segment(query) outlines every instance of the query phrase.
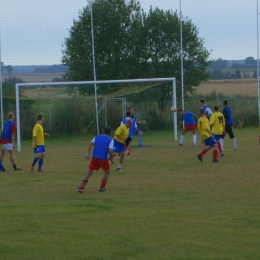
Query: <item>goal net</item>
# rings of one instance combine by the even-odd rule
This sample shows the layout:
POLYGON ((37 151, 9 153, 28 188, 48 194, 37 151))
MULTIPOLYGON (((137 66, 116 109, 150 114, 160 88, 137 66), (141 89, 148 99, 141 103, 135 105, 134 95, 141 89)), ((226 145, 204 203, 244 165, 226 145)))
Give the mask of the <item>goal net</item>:
POLYGON ((177 114, 170 112, 170 106, 176 105, 176 85, 175 78, 157 78, 151 79, 114 80, 98 81, 68 82, 25 83, 16 83, 16 101, 17 135, 17 150, 21 152, 21 141, 25 139, 31 138, 32 128, 35 123, 37 114, 42 113, 44 117, 44 122, 43 126, 45 131, 50 133, 54 136, 70 136, 90 134, 94 135, 102 133, 105 126, 109 125, 113 132, 119 126, 121 121, 129 107, 133 106, 139 117, 146 120, 145 130, 174 130, 174 139, 177 140, 177 114), (162 118, 169 123, 162 123, 162 118), (166 89, 169 93, 165 94, 166 89), (165 96, 159 96, 163 94, 164 92, 165 96))

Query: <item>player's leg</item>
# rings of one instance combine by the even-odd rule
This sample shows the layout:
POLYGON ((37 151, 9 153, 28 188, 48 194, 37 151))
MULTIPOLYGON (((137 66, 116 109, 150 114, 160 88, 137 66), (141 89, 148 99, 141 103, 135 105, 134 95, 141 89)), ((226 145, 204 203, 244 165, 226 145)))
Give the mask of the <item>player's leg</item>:
POLYGON ((130 147, 129 146, 132 139, 133 138, 128 137, 125 143, 125 149, 127 153, 127 155, 130 155, 130 147))
POLYGON ((106 191, 105 187, 107 183, 110 172, 110 166, 108 162, 109 161, 104 160, 100 160, 100 165, 103 171, 105 172, 101 181, 100 187, 99 188, 99 192, 103 192, 106 191))
POLYGON ((143 134, 143 132, 139 129, 138 128, 136 133, 138 134, 138 145, 139 147, 143 147, 144 146, 142 142, 143 134))
POLYGON ((37 162, 38 162, 42 155, 40 151, 39 146, 36 146, 36 147, 33 151, 35 155, 35 157, 33 159, 30 170, 31 170, 32 173, 34 171, 34 167, 37 162))
POLYGON ((120 154, 119 162, 117 166, 117 171, 122 171, 121 166, 122 168, 123 160, 124 162, 125 152, 123 151, 121 151, 120 154))
POLYGON ((44 160, 44 152, 42 152, 39 158, 38 167, 38 172, 44 172, 42 169, 43 164, 44 160))
POLYGON ((206 139, 205 142, 206 146, 205 147, 201 152, 201 153, 197 155, 198 159, 202 162, 203 162, 202 158, 204 154, 206 154, 211 148, 212 150, 212 140, 214 140, 214 139, 210 137, 206 139))
POLYGON ((185 133, 186 135, 187 130, 184 128, 181 135, 180 139, 179 146, 182 146, 183 143, 185 138, 185 133))
POLYGON ((5 156, 6 150, 5 145, 2 146, 2 151, 0 159, 0 171, 5 171, 5 169, 3 165, 3 161, 5 156))
POLYGON ((196 133, 196 125, 194 125, 191 127, 191 131, 193 135, 193 146, 196 146, 196 138, 197 140, 196 133))
POLYGON ((212 147, 213 147, 213 162, 218 162, 217 158, 218 156, 218 146, 215 140, 214 143, 212 147))
POLYGON ((16 165, 14 153, 14 152, 13 148, 12 150, 8 150, 10 158, 11 163, 12 163, 14 171, 15 170, 21 170, 21 168, 18 168, 16 165))
MULTIPOLYGON (((81 185, 79 187, 78 185, 77 192, 82 193, 85 187, 85 186, 89 180, 89 179, 91 176, 94 170, 90 169, 89 168, 83 180, 82 181, 81 185)), ((89 167, 91 167, 90 165, 89 167)), ((91 163, 90 164, 91 166, 91 163)))
POLYGON ((236 139, 233 133, 232 126, 229 126, 228 131, 229 136, 232 141, 233 147, 232 151, 233 149, 233 151, 238 149, 237 146, 236 139))

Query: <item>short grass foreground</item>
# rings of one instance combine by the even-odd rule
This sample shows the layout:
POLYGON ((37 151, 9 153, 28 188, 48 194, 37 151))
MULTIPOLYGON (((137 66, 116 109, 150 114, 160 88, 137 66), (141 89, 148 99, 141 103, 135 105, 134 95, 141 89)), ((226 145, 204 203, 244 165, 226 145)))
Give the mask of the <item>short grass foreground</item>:
POLYGON ((86 146, 92 137, 55 139, 51 138, 46 140, 46 155, 43 169, 45 173, 29 172, 30 164, 33 157, 30 141, 22 143, 22 153, 16 153, 17 165, 23 169, 19 172, 12 171, 8 156, 4 162, 7 171, 0 173, 1 188, 0 215, 0 259, 7 259, 122 259, 242 259, 260 259, 260 181, 259 160, 260 146, 258 141, 259 129, 235 130, 239 151, 232 152, 231 140, 226 136, 225 143, 225 156, 219 158, 220 163, 212 163, 212 151, 205 155, 203 164, 195 156, 203 149, 198 146, 192 147, 191 134, 187 133, 184 144, 181 148, 173 139, 173 133, 155 133, 144 136, 146 147, 138 148, 136 137, 132 144, 131 155, 127 156, 122 168, 124 172, 116 172, 116 164, 112 166, 111 173, 107 186, 107 192, 99 193, 98 189, 103 172, 95 172, 82 194, 76 193, 76 189, 85 175, 89 161, 85 157, 86 146))

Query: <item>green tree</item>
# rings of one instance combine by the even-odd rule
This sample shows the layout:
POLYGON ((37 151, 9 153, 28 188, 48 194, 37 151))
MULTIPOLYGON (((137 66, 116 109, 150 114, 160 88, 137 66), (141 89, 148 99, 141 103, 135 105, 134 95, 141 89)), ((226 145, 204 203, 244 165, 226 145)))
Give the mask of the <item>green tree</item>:
POLYGON ((11 78, 12 70, 13 72, 13 67, 11 65, 7 65, 5 68, 11 78))
MULTIPOLYGON (((177 93, 181 94, 181 57, 180 34, 180 20, 176 11, 174 14, 172 11, 164 11, 157 8, 154 9, 150 8, 149 12, 144 21, 145 30, 147 39, 146 52, 146 61, 150 64, 149 77, 176 77, 177 81, 177 93)), ((211 76, 207 69, 211 62, 209 58, 210 53, 203 47, 203 39, 199 38, 198 34, 198 30, 196 26, 192 24, 191 20, 186 18, 182 19, 183 37, 183 58, 184 80, 184 93, 193 92, 193 87, 198 87, 201 82, 206 80, 211 76)), ((172 93, 170 84, 163 87, 158 87, 158 102, 162 112, 172 93)))
MULTIPOLYGON (((180 45, 180 20, 176 12, 169 11, 165 11, 158 9, 150 9, 148 14, 144 13, 138 1, 134 0, 127 1, 123 0, 95 0, 93 4, 94 36, 95 41, 96 67, 97 79, 102 80, 132 78, 177 77, 177 88, 179 95, 181 90, 180 83, 181 76, 180 45)), ((93 80, 92 45, 91 38, 91 28, 90 7, 88 4, 79 15, 78 20, 75 20, 71 28, 69 37, 65 39, 63 47, 63 53, 62 62, 70 68, 65 76, 66 80, 76 80, 80 81, 89 80, 93 80)), ((182 19, 183 32, 184 82, 185 84, 184 89, 186 93, 193 91, 193 87, 199 86, 200 82, 208 79, 210 75, 207 69, 211 62, 209 58, 210 53, 205 49, 203 39, 199 38, 197 28, 188 18, 182 19)), ((147 90, 147 97, 152 97, 158 102, 162 112, 172 93, 172 86, 168 85, 163 86, 158 87, 157 92, 150 95, 147 90)), ((79 89, 80 94, 93 94, 94 89, 82 85, 79 89)), ((113 92, 122 86, 115 85, 110 88, 113 92)), ((99 87, 99 93, 108 89, 99 87)))

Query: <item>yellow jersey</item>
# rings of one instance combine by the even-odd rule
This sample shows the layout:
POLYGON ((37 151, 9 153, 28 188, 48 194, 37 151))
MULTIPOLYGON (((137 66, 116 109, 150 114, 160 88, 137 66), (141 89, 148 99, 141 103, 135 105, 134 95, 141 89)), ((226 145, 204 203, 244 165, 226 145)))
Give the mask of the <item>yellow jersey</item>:
POLYGON ((210 131, 210 125, 209 120, 205 117, 200 117, 198 121, 197 128, 200 132, 203 139, 206 139, 210 137, 211 136, 208 132, 209 129, 210 131))
MULTIPOLYGON (((41 125, 38 123, 36 123, 33 129, 33 137, 36 137, 36 143, 37 147, 39 145, 44 145, 44 133, 42 125, 41 125)), ((33 145, 34 147, 34 143, 33 141, 33 145)))
POLYGON ((126 126, 125 124, 121 125, 116 129, 116 130, 114 138, 115 140, 121 143, 124 143, 124 141, 123 141, 116 136, 118 135, 122 137, 120 138, 127 139, 129 131, 129 130, 126 126))
POLYGON ((224 130, 225 120, 225 119, 222 113, 218 112, 215 112, 211 115, 210 120, 210 124, 212 127, 212 133, 218 135, 222 135, 224 130))

